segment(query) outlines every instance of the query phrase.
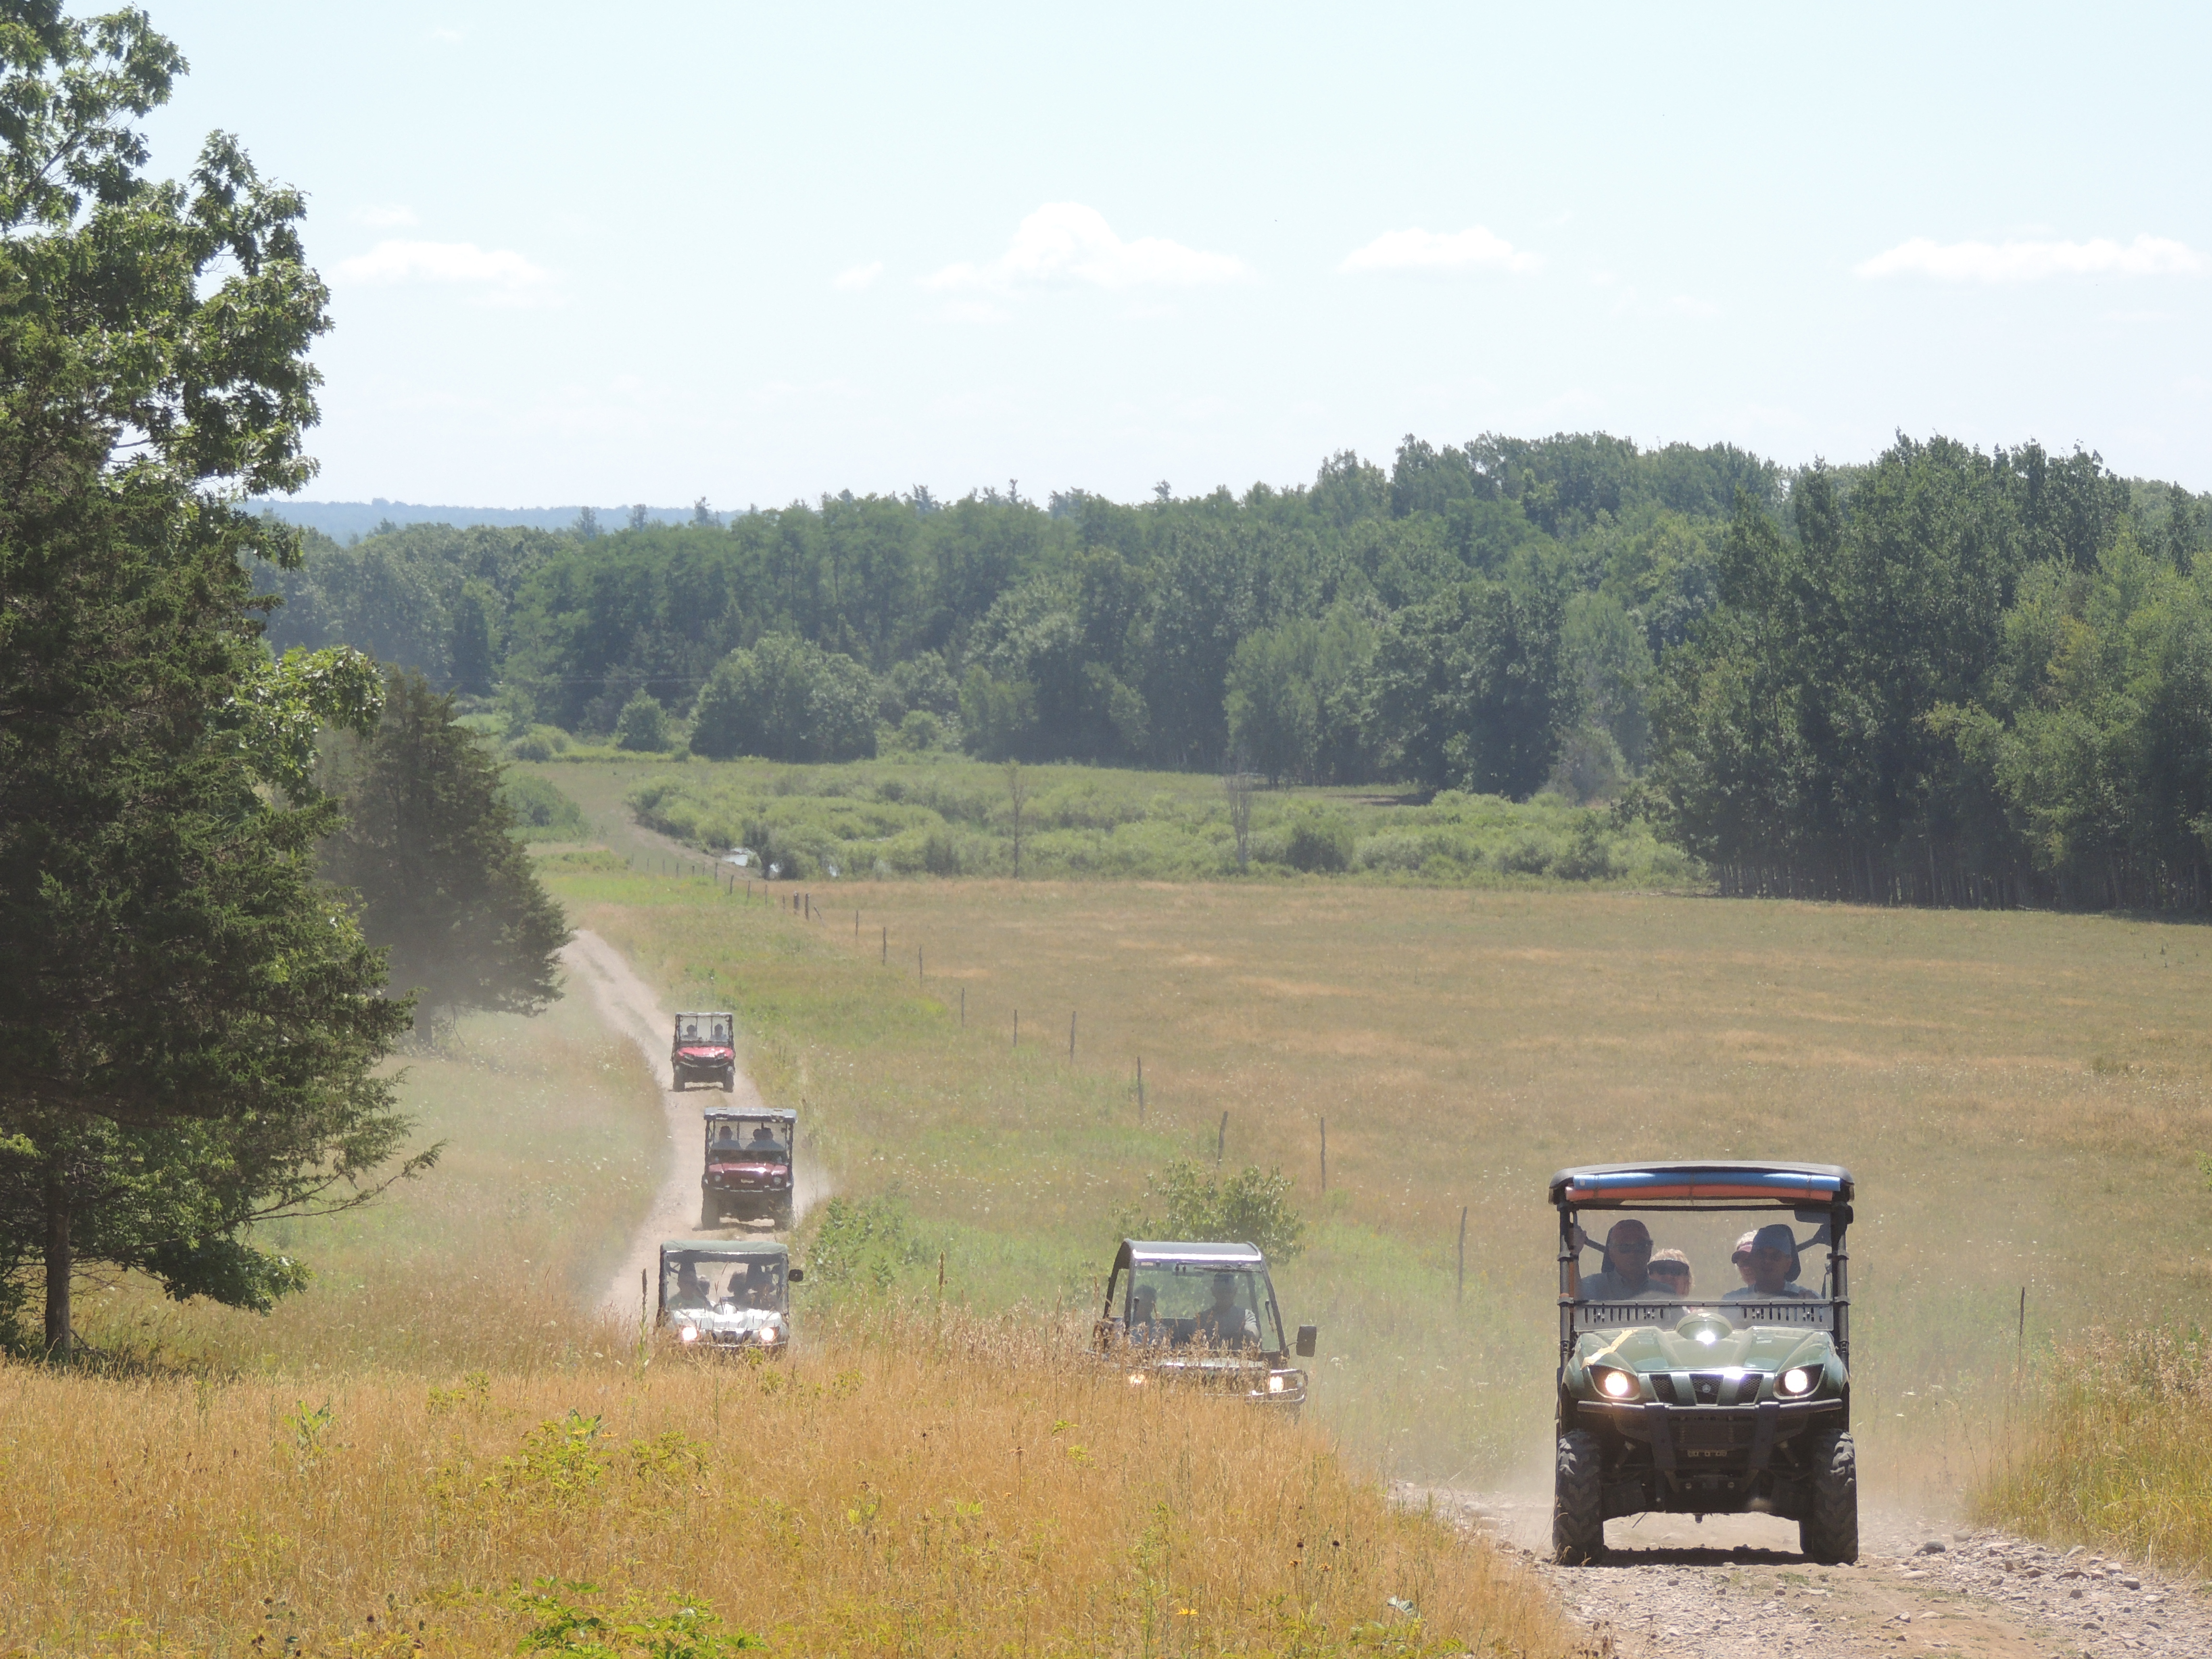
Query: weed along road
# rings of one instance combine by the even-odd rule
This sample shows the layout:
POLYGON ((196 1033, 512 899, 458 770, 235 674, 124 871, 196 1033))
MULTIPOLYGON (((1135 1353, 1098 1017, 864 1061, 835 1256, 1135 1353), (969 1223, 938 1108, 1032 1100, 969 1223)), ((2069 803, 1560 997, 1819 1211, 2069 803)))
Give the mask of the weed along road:
MULTIPOLYGON (((736 1073, 732 1091, 675 1090, 668 1042, 673 1018, 620 952, 592 932, 580 931, 561 953, 561 962, 609 1029, 637 1046, 661 1091, 668 1137, 665 1176, 604 1295, 604 1307, 623 1318, 639 1316, 641 1275, 653 1272, 661 1241, 697 1234, 705 1152, 701 1113, 702 1104, 757 1107, 763 1103, 755 1083, 741 1066, 736 1073)), ((794 1210, 801 1215, 823 1194, 817 1170, 793 1151, 794 1210)))

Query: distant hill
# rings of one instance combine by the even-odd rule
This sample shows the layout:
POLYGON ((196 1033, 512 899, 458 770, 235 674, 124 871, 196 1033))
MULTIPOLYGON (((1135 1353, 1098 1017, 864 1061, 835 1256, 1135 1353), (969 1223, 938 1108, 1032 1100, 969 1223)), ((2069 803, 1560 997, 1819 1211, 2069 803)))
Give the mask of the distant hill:
MULTIPOLYGON (((582 509, 580 506, 505 508, 415 504, 378 498, 367 502, 273 500, 256 501, 251 504, 286 521, 315 529, 342 543, 372 533, 384 522, 400 527, 416 524, 518 526, 558 530, 574 527, 582 509)), ((623 505, 594 507, 602 530, 611 532, 629 526, 632 507, 623 505)), ((647 507, 647 517, 654 523, 689 523, 694 515, 691 507, 647 507)))

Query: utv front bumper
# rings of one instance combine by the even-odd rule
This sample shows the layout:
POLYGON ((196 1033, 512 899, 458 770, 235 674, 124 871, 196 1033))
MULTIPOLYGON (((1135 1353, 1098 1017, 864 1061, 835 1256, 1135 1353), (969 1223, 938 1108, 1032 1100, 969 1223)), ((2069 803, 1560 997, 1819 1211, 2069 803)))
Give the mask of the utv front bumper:
POLYGON ((1811 1465, 1804 1455, 1808 1432, 1840 1431, 1846 1422, 1844 1400, 1830 1398, 1729 1407, 1671 1405, 1662 1401, 1576 1401, 1569 1426, 1596 1433, 1605 1447, 1603 1483, 1606 1517, 1650 1511, 1719 1513, 1753 1510, 1799 1518, 1809 1506, 1811 1465))

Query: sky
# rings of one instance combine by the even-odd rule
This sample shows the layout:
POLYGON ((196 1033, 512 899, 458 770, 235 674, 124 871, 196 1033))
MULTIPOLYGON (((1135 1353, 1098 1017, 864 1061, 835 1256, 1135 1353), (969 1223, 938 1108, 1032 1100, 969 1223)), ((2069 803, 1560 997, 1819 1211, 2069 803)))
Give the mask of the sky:
POLYGON ((235 132, 264 173, 307 191, 308 252, 333 290, 313 497, 511 506, 623 501, 764 507, 839 491, 1089 490, 1123 499, 1309 481, 1324 456, 1349 447, 1387 463, 1399 441, 1602 429, 1643 443, 1729 441, 1788 463, 1867 459, 1899 432, 2098 451, 2120 472, 2212 487, 2212 101, 2203 92, 2212 18, 2207 8, 1122 4, 1115 7, 475 3, 146 0, 193 70, 150 126, 161 171, 182 173, 210 128, 235 132))

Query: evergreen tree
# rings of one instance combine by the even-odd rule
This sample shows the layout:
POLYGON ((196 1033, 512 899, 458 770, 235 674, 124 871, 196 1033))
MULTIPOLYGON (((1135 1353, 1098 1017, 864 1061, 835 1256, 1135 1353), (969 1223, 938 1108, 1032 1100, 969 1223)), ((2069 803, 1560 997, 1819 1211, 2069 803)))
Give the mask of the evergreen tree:
POLYGON ((314 879, 311 849, 337 815, 312 788, 306 765, 319 721, 373 719, 376 687, 351 652, 268 659, 246 566, 298 563, 297 536, 234 505, 242 495, 295 490, 312 472, 299 441, 315 414, 308 345, 325 326, 324 288, 301 256, 298 195, 263 183, 232 139, 210 137, 187 185, 147 180, 137 119, 166 100, 182 60, 135 12, 80 22, 44 0, 0 0, 0 1273, 42 1269, 46 1352, 72 1352, 72 1281, 88 1261, 150 1273, 171 1291, 259 1308, 301 1281, 298 1265, 257 1249, 245 1231, 255 1220, 356 1200, 376 1189, 407 1128, 375 1066, 407 1020, 405 1007, 375 997, 383 973, 346 911, 314 879))

